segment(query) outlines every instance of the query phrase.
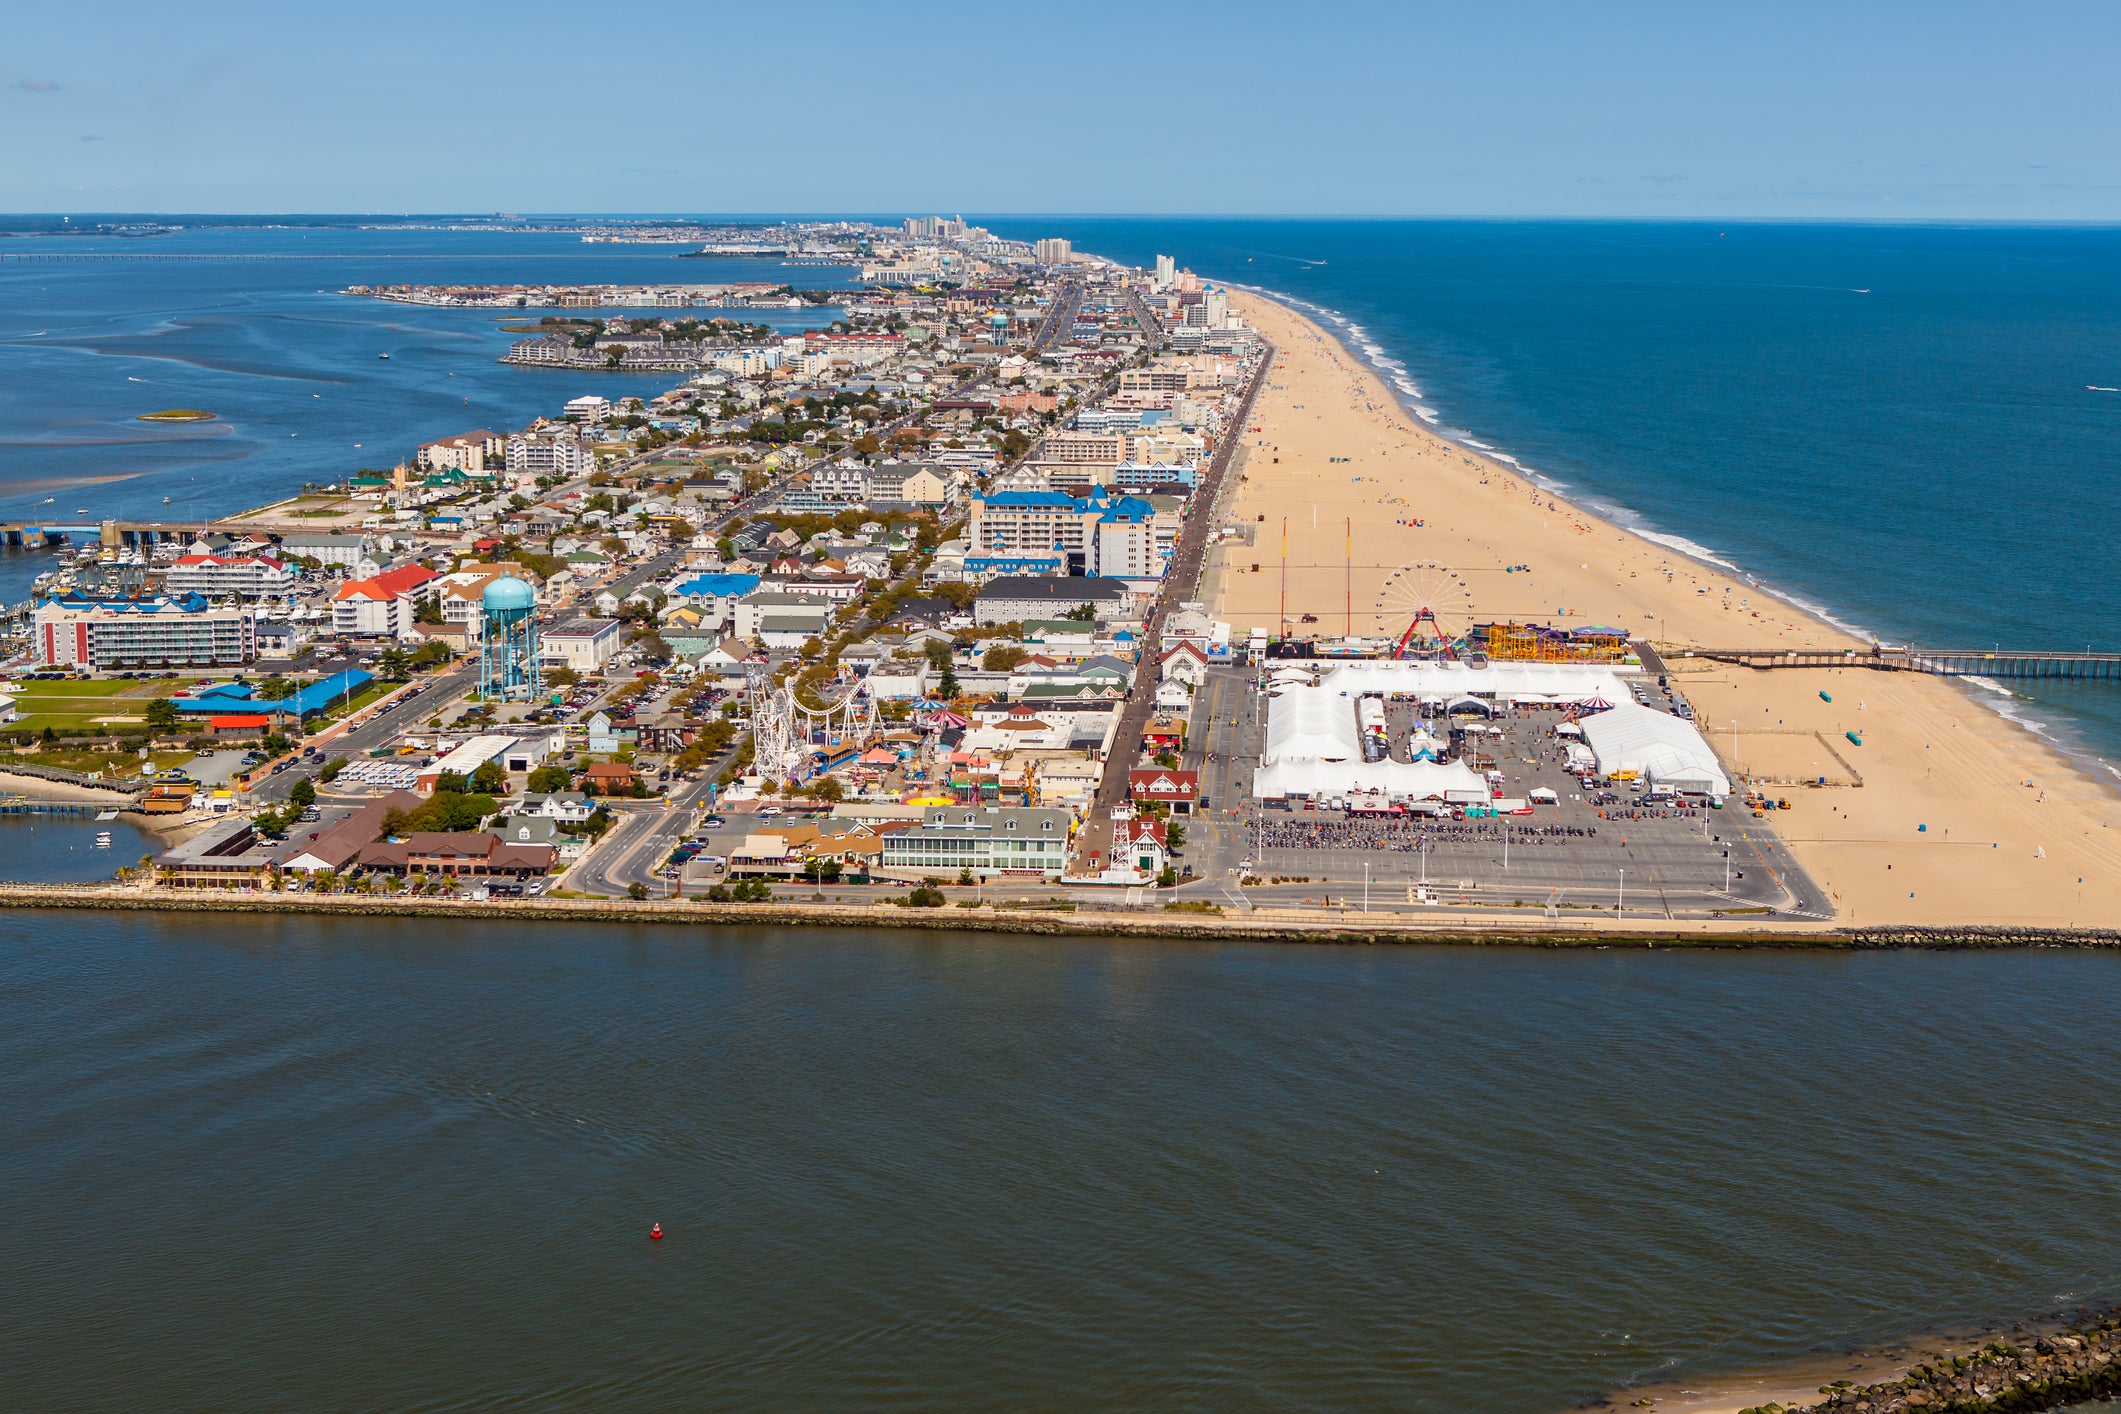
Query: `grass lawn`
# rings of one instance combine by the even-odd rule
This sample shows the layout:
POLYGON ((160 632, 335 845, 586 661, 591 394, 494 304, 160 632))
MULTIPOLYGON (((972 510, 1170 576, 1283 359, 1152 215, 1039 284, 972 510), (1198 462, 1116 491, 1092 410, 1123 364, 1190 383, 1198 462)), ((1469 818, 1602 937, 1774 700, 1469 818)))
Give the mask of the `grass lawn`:
MULTIPOLYGON (((138 773, 141 763, 135 751, 123 751, 113 754, 71 749, 62 746, 4 759, 47 767, 83 772, 102 772, 106 776, 129 777, 138 773)), ((181 749, 155 752, 149 759, 154 770, 186 765, 195 757, 191 750, 181 749)))
POLYGON ((13 694, 20 719, 0 729, 0 735, 40 732, 48 725, 56 730, 89 729, 97 718, 143 716, 147 702, 158 696, 166 696, 178 681, 146 682, 119 680, 70 681, 23 682, 13 694))

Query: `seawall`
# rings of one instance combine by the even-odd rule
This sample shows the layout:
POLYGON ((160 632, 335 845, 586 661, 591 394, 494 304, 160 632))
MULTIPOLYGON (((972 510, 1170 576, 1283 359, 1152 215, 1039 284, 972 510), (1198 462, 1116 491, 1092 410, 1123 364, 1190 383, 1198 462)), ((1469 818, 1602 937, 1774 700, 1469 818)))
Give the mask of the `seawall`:
POLYGON ((1913 1367, 1900 1378, 1860 1386, 1845 1380, 1823 1388, 1817 1402, 1787 1406, 1776 1404, 1756 1406, 1742 1414, 1816 1414, 1820 1411, 1859 1411, 1863 1414, 1901 1414, 1907 1410, 1928 1414, 2027 1414, 2113 1396, 2121 1385, 2121 1312, 2110 1312, 2101 1317, 2046 1334, 2023 1344, 2000 1338, 1965 1356, 1937 1359, 1913 1367))
POLYGON ((891 905, 776 902, 743 904, 678 900, 577 899, 467 900, 9 884, 0 886, 0 908, 172 913, 434 918, 622 924, 817 927, 1154 938, 1199 941, 1585 947, 1765 948, 1835 950, 2068 947, 2121 948, 2121 928, 2061 929, 1970 927, 1842 928, 1725 923, 1601 926, 1503 918, 1335 916, 1267 909, 1222 915, 1119 909, 908 908, 891 905))

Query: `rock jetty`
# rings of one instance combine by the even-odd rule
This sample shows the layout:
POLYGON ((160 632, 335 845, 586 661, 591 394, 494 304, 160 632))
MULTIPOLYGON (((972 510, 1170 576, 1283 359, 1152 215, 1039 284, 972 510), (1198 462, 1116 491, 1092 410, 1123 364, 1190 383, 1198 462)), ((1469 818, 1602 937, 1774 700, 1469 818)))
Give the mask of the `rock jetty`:
POLYGON ((1970 1353, 1914 1366, 1898 1379, 1860 1386, 1846 1380, 1824 1387, 1815 1403, 1788 1406, 1772 1403, 1745 1410, 1740 1414, 1891 1414, 1991 1414, 1992 1410, 2020 1414, 2059 1409, 2121 1393, 2121 1309, 2093 1321, 2051 1332, 2021 1344, 1998 1338, 1970 1353))

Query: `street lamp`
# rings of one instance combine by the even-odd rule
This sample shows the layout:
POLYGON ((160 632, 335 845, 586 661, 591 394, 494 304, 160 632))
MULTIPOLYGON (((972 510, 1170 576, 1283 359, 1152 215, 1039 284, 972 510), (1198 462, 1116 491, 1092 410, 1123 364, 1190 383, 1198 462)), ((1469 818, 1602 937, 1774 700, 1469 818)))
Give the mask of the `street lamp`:
POLYGON ((1622 867, 1619 871, 1619 889, 1616 904, 1616 922, 1624 909, 1625 871, 1622 867))

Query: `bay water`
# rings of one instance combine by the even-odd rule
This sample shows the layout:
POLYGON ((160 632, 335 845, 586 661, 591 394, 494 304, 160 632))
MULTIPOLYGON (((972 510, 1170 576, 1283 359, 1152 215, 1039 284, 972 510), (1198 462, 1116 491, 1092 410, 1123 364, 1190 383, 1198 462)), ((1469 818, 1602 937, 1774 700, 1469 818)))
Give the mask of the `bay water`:
POLYGON ((2121 1100, 2114 1091, 2121 959, 2087 952, 1844 955, 1232 946, 774 930, 13 913, 0 916, 0 1399, 9 1409, 1239 1409, 1556 1411, 1633 1381, 1714 1375, 1942 1326, 2049 1311, 2121 1289, 2121 1100))

